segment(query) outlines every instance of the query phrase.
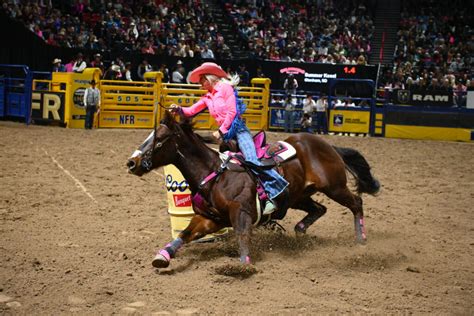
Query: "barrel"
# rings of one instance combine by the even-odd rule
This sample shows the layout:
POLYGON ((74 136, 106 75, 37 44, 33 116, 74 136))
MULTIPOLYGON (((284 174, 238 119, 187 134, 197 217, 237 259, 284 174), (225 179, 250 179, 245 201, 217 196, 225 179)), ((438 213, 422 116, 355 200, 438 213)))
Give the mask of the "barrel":
MULTIPOLYGON (((164 167, 165 183, 167 191, 168 213, 170 217, 171 227, 171 234, 173 239, 177 238, 180 232, 182 232, 188 225, 195 214, 193 210, 191 193, 187 182, 179 170, 173 165, 167 165, 164 167)), ((225 228, 215 233, 207 235, 197 241, 212 241, 219 237, 226 235, 229 229, 225 228)))

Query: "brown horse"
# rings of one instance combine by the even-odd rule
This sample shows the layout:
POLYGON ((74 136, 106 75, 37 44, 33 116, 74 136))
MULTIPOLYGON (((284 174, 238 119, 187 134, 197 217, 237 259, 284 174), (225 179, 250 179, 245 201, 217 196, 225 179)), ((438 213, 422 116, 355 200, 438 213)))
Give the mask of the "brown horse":
MULTIPOLYGON (((250 263, 249 248, 252 225, 258 218, 256 196, 256 181, 251 173, 226 170, 215 179, 200 187, 201 181, 214 171, 218 170, 222 163, 218 153, 207 146, 199 135, 193 132, 192 123, 188 120, 176 121, 172 114, 166 113, 164 120, 129 159, 127 164, 130 173, 140 176, 155 168, 169 164, 175 165, 181 172, 186 180, 193 195, 203 197, 203 203, 192 203, 195 213, 188 227, 180 233, 179 237, 159 251, 152 263, 155 267, 167 267, 177 251, 184 243, 188 243, 209 234, 214 233, 225 227, 233 226, 240 248, 240 260, 244 263, 250 263)), ((305 132, 289 136, 285 141, 295 147, 297 156, 281 164, 282 174, 290 184, 285 203, 277 198, 277 206, 286 204, 290 208, 299 209, 308 213, 295 227, 296 233, 305 233, 308 227, 326 213, 326 207, 313 200, 311 196, 317 192, 321 192, 340 204, 349 208, 354 214, 356 238, 357 242, 365 242, 366 238, 364 224, 361 193, 376 194, 380 188, 379 182, 372 176, 368 163, 360 153, 353 149, 333 147, 319 137, 305 132), (353 194, 347 187, 346 169, 351 172, 356 180, 358 195, 353 194)), ((277 210, 271 216, 277 216, 277 210)))

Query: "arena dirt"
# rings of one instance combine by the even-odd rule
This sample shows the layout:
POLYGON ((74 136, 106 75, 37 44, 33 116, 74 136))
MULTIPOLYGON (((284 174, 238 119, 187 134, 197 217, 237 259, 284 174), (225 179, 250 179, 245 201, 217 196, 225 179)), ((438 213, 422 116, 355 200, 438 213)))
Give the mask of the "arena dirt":
MULTIPOLYGON (((362 152, 373 167, 373 171, 382 183, 382 191, 378 197, 364 196, 368 243, 364 246, 354 245, 353 215, 348 210, 320 195, 314 197, 328 207, 328 213, 308 230, 307 236, 297 239, 292 228, 304 213, 292 210, 281 224, 287 231, 283 233, 255 230, 253 240, 254 267, 241 267, 238 263, 238 249, 233 235, 220 242, 187 245, 168 269, 158 271, 151 267, 151 261, 155 250, 170 240, 170 222, 167 214, 164 181, 161 170, 140 178, 127 174, 125 164, 127 158, 150 132, 145 130, 74 130, 55 127, 28 126, 18 123, 0 122, 0 248, 0 314, 143 314, 147 315, 184 314, 233 314, 252 315, 265 314, 302 315, 351 313, 370 314, 473 314, 474 182, 473 162, 474 144, 461 143, 330 136, 324 138, 335 145, 352 147, 362 152)), ((269 133, 270 140, 283 139, 285 134, 269 133)))

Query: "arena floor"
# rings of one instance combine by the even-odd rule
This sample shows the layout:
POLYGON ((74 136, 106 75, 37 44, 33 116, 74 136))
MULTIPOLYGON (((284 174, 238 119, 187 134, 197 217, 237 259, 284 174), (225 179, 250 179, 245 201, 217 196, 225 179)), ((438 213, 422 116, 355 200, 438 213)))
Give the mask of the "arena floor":
MULTIPOLYGON (((168 269, 157 271, 150 265, 155 250, 170 240, 170 228, 162 169, 141 178, 127 174, 125 164, 128 157, 148 134, 148 130, 77 130, 0 122, 0 216, 1 220, 0 247, 0 314, 123 314, 130 313, 163 315, 168 314, 267 314, 308 315, 333 313, 358 313, 473 314, 474 182, 474 144, 464 143, 330 136, 325 137, 331 144, 353 147, 364 154, 383 186, 379 197, 364 196, 368 243, 364 246, 354 245, 353 215, 349 211, 322 196, 316 198, 328 206, 328 214, 310 228, 306 237, 297 240, 292 228, 304 214, 292 210, 282 224, 288 232, 280 234, 259 229, 254 234, 255 274, 229 276, 223 268, 237 264, 237 247, 234 238, 214 243, 187 245, 168 269)), ((283 134, 269 133, 271 141, 284 138, 283 134)))

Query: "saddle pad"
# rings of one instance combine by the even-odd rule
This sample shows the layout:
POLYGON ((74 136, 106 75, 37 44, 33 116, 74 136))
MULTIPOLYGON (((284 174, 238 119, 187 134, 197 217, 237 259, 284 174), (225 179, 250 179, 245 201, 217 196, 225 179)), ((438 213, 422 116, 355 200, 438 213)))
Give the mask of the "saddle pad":
POLYGON ((278 141, 277 143, 279 143, 282 147, 283 149, 275 153, 278 158, 282 161, 288 160, 296 155, 296 150, 293 146, 286 142, 282 141, 278 141))

